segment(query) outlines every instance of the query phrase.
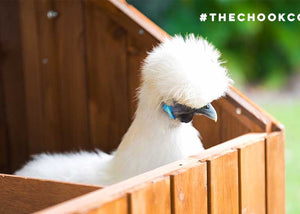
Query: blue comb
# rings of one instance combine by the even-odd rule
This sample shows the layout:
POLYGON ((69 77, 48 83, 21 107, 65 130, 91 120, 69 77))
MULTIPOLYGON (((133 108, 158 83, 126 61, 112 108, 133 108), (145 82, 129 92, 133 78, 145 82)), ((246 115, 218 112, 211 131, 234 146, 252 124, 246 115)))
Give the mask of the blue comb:
POLYGON ((176 118, 173 113, 172 106, 167 105, 164 103, 163 102, 163 106, 162 106, 164 111, 173 119, 175 119, 176 118))

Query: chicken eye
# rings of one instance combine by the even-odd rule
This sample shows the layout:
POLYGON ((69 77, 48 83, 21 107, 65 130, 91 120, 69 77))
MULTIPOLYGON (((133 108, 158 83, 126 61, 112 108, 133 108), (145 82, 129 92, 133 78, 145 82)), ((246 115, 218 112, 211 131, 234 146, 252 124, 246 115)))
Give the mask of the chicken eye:
POLYGON ((209 109, 209 105, 206 105, 201 108, 205 109, 209 109))

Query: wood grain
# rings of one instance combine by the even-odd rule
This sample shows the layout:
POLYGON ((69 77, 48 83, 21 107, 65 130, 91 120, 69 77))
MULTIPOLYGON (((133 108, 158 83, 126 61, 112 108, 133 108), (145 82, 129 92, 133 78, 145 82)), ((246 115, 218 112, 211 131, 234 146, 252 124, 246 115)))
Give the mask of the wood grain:
MULTIPOLYGON (((5 110, 4 97, 3 87, 2 88, 1 86, 3 86, 2 82, 3 82, 2 77, 0 74, 0 170, 2 172, 7 172, 9 171, 8 152, 8 146, 6 120, 5 110)), ((0 50, 1 52, 1 48, 0 50)))
POLYGON ((88 109, 87 88, 87 75, 85 65, 85 43, 83 8, 82 2, 77 0, 67 0, 69 1, 54 0, 54 8, 59 12, 59 16, 55 22, 56 35, 57 39, 56 46, 56 52, 58 77, 57 81, 59 85, 59 93, 60 97, 59 104, 61 115, 60 119, 62 131, 62 140, 60 144, 60 150, 81 149, 91 149, 92 147, 89 141, 88 109))
POLYGON ((236 88, 231 85, 230 86, 228 92, 227 90, 226 98, 232 105, 238 107, 242 110, 244 117, 250 121, 249 125, 253 125, 256 130, 256 131, 261 130, 266 132, 270 132, 272 127, 272 120, 267 113, 252 101, 249 98, 236 88))
POLYGON ((46 15, 48 10, 53 9, 52 1, 48 0, 35 2, 37 1, 29 0, 31 1, 21 1, 22 38, 24 62, 25 85, 28 123, 29 141, 29 153, 38 153, 45 150, 54 151, 58 148, 61 142, 61 135, 59 99, 59 89, 56 57, 55 52, 56 45, 55 36, 55 28, 53 20, 49 20, 46 15))
POLYGON ((278 214, 285 213, 285 154, 284 139, 284 135, 283 131, 277 132, 272 133, 267 137, 266 142, 266 180, 267 204, 267 214, 278 214))
POLYGON ((147 51, 150 51, 151 47, 141 47, 137 42, 131 35, 127 34, 127 74, 129 91, 130 113, 130 119, 132 120, 137 107, 137 95, 138 87, 140 86, 141 68, 143 61, 147 54, 147 51))
POLYGON ((128 207, 127 196, 122 196, 124 197, 118 198, 107 203, 96 209, 89 212, 87 213, 92 214, 127 214, 128 212, 128 207))
POLYGON ((85 4, 86 36, 87 40, 87 61, 89 96, 89 103, 91 138, 93 146, 101 149, 105 151, 110 151, 116 148, 121 141, 123 135, 129 126, 129 107, 130 109, 128 94, 126 56, 126 32, 115 22, 110 19, 98 9, 88 0, 85 4))
POLYGON ((87 96, 85 65, 84 32, 82 9, 82 3, 78 1, 58 1, 47 0, 43 1, 21 1, 22 28, 23 48, 25 75, 26 97, 28 121, 29 139, 29 151, 31 154, 46 151, 63 151, 67 150, 93 147, 89 143, 87 96), (60 15, 55 19, 47 19, 47 12, 52 9, 56 9, 60 15), (33 37, 35 41, 31 41, 33 37))
POLYGON ((56 30, 56 19, 47 19, 47 12, 55 8, 52 0, 36 1, 37 9, 37 14, 38 28, 39 44, 40 56, 39 61, 41 65, 39 71, 41 76, 42 102, 41 104, 43 116, 43 141, 32 143, 30 143, 30 149, 31 153, 38 153, 44 151, 58 151, 63 142, 62 135, 63 131, 62 122, 61 124, 62 116, 60 98, 60 92, 59 75, 57 53, 57 44, 58 40, 56 30))
POLYGON ((0 174, 0 196, 1 200, 0 213, 4 213, 8 214, 12 213, 30 213, 64 201, 84 194, 98 189, 101 187, 66 183, 35 179, 25 178, 16 176, 12 176, 0 174))
POLYGON ((214 214, 218 213, 227 214, 235 214, 239 213, 239 201, 238 168, 238 156, 237 151, 232 151, 221 156, 208 160, 208 177, 209 195, 208 199, 209 213, 214 214))
POLYGON ((221 127, 220 134, 221 142, 224 142, 234 138, 250 132, 255 130, 252 130, 245 125, 246 124, 240 121, 236 118, 236 114, 235 109, 227 109, 222 106, 222 111, 220 116, 221 124, 220 129, 221 127))
POLYGON ((207 178, 206 163, 200 163, 184 171, 178 171, 171 175, 172 209, 172 213, 178 214, 181 213, 192 213, 207 214, 207 178))
MULTIPOLYGON (((21 47, 19 1, 15 0, 10 1, 0 1, 0 70, 2 78, 1 87, 3 87, 3 100, 5 104, 5 113, 6 120, 5 124, 7 131, 7 141, 0 145, 10 144, 8 148, 3 155, 3 158, 9 157, 9 166, 6 166, 6 172, 13 171, 17 168, 28 158, 27 140, 27 132, 26 113, 25 104, 24 81, 22 61, 21 47)), ((3 164, 0 171, 4 172, 3 164)), ((4 113, 4 110, 0 112, 4 113)))
POLYGON ((144 47, 150 47, 155 44, 156 44, 161 40, 162 42, 165 37, 169 37, 169 35, 159 27, 151 21, 144 15, 132 6, 126 3, 116 0, 101 1, 95 0, 90 0, 94 7, 102 10, 108 17, 112 19, 125 29, 130 35, 134 37, 134 39, 144 47))
POLYGON ((42 99, 42 86, 40 70, 39 51, 38 25, 36 15, 37 17, 37 6, 34 0, 30 0, 26 1, 20 1, 20 13, 21 27, 22 49, 23 60, 24 74, 24 79, 26 101, 26 109, 28 136, 28 144, 37 146, 36 150, 28 145, 29 152, 40 151, 42 146, 38 146, 43 143, 46 145, 43 141, 43 128, 44 130, 43 122, 42 99))
MULTIPOLYGON (((48 208, 42 212, 40 212, 44 214, 49 213, 72 213, 76 212, 81 213, 86 213, 90 211, 94 210, 111 201, 115 200, 118 198, 123 197, 126 192, 136 187, 156 180, 160 180, 167 176, 174 174, 176 172, 185 171, 194 166, 199 164, 199 160, 204 161, 214 159, 225 153, 226 154, 233 149, 239 148, 265 139, 266 133, 251 133, 232 140, 227 142, 208 149, 197 155, 189 158, 171 163, 163 166, 156 169, 115 184, 85 195, 58 205, 48 208)), ((232 171, 231 168, 230 166, 229 171, 232 171)), ((224 168, 223 171, 227 171, 224 168)))
POLYGON ((238 150, 239 154, 239 165, 240 203, 240 213, 249 213, 262 214, 266 212, 266 206, 265 183, 265 144, 264 140, 261 140, 247 146, 243 147, 238 150))
POLYGON ((166 214, 171 213, 170 190, 170 181, 169 177, 154 182, 148 183, 143 184, 133 188, 135 189, 130 191, 129 199, 130 207, 130 213, 135 214, 157 214, 162 213, 166 214))

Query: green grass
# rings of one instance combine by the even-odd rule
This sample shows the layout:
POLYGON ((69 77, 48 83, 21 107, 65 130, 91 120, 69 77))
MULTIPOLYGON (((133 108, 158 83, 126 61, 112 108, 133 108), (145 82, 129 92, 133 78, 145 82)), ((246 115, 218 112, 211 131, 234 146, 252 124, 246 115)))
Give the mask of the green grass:
POLYGON ((287 214, 293 214, 300 213, 300 150, 300 100, 295 101, 284 101, 280 103, 261 103, 262 107, 277 119, 284 124, 285 128, 286 143, 285 147, 286 147, 286 203, 287 214))

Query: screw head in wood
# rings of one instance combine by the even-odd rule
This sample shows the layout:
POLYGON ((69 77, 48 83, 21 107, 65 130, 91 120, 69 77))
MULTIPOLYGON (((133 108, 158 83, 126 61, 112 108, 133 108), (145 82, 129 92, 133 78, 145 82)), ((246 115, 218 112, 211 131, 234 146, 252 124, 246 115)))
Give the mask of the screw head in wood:
POLYGON ((43 64, 47 64, 48 62, 48 58, 43 58, 42 61, 43 64))
POLYGON ((53 10, 49 10, 47 13, 47 18, 49 19, 53 19, 58 17, 58 12, 53 10))
POLYGON ((144 34, 144 30, 142 29, 141 29, 137 32, 141 35, 144 34))

